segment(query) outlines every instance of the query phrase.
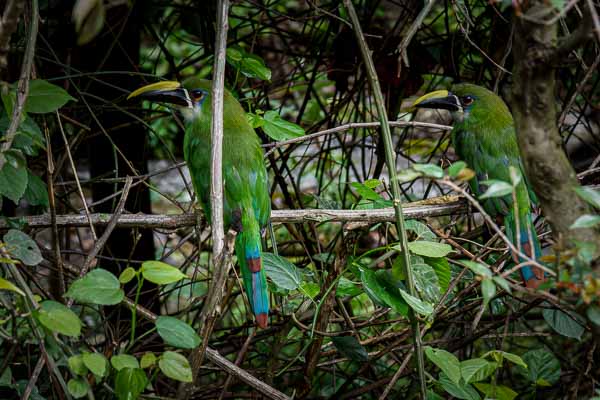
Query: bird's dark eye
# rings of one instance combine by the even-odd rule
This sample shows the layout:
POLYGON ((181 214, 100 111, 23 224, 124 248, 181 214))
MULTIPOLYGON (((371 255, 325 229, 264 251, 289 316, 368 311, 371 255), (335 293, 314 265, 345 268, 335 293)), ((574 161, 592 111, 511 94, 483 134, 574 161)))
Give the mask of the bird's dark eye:
POLYGON ((473 103, 474 99, 472 96, 468 95, 463 97, 462 97, 461 101, 464 106, 467 106, 473 103))
POLYGON ((204 90, 200 89, 195 89, 190 91, 190 94, 192 98, 195 102, 198 102, 202 100, 206 94, 206 93, 204 90))

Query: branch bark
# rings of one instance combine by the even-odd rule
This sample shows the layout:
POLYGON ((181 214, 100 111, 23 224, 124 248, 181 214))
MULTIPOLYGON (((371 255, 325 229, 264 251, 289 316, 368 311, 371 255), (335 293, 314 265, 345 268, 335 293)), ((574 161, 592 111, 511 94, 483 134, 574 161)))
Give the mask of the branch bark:
POLYGON ((557 24, 546 24, 532 16, 545 15, 543 9, 552 6, 540 0, 535 0, 526 12, 524 18, 516 17, 515 60, 512 109, 520 149, 526 173, 541 204, 543 212, 552 228, 554 237, 563 246, 573 246, 576 241, 600 243, 600 233, 591 229, 569 229, 577 218, 591 212, 590 207, 573 192, 579 185, 575 172, 562 148, 562 143, 557 124, 557 112, 555 102, 555 71, 551 61, 572 51, 588 37, 591 24, 586 16, 579 29, 565 39, 557 46, 557 24))

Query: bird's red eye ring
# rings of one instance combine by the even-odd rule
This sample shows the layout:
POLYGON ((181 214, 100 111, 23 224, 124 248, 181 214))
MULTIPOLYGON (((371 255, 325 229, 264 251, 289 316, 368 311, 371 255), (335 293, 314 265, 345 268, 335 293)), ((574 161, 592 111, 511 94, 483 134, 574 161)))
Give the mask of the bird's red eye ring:
POLYGON ((472 104, 474 100, 475 99, 471 96, 467 95, 468 96, 464 96, 461 100, 463 101, 461 101, 464 106, 468 106, 472 104))

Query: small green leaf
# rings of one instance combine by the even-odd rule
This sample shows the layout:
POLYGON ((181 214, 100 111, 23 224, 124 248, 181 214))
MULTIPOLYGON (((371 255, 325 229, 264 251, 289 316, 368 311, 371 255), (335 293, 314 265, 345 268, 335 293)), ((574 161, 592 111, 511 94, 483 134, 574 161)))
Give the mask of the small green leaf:
POLYGON ((0 290, 5 290, 12 291, 22 296, 25 296, 25 293, 16 286, 11 282, 2 278, 0 278, 0 290))
POLYGON ((134 356, 126 354, 116 355, 111 357, 111 364, 115 369, 115 370, 119 371, 124 368, 130 368, 132 369, 139 368, 139 364, 137 360, 134 356))
POLYGON ((498 286, 509 293, 511 293, 511 289, 509 284, 507 280, 504 278, 500 276, 495 276, 494 275, 493 280, 498 286))
POLYGON ((91 372, 100 377, 106 376, 108 369, 108 363, 106 358, 102 354, 98 353, 92 353, 86 352, 82 354, 84 364, 91 372))
POLYGON ((487 190, 483 195, 479 196, 479 199, 493 198, 500 197, 508 195, 512 193, 513 189, 512 185, 506 182, 497 180, 489 180, 480 182, 485 185, 489 185, 487 190))
POLYGON ((288 290, 295 290, 300 286, 303 280, 302 274, 296 267, 296 266, 283 257, 270 253, 263 252, 262 257, 263 267, 267 276, 280 288, 288 290))
POLYGON ((484 278, 481 282, 481 288, 484 301, 484 303, 486 306, 495 295, 496 293, 496 287, 494 282, 491 278, 487 277, 489 278, 484 278))
POLYGON ((502 364, 504 359, 508 360, 514 364, 519 366, 527 370, 527 365, 520 356, 511 353, 498 350, 493 350, 484 354, 481 358, 492 357, 497 363, 502 364))
POLYGON ((483 277, 492 277, 492 273, 488 267, 478 262, 476 262, 469 260, 459 260, 459 263, 466 266, 468 268, 474 273, 483 277))
POLYGON ((148 384, 148 379, 145 373, 142 369, 136 368, 124 367, 119 370, 115 378, 115 391, 118 400, 136 400, 148 384))
POLYGON ((413 164, 412 167, 413 170, 420 172, 425 175, 430 177, 437 178, 443 178, 444 173, 442 168, 436 165, 432 164, 413 164))
POLYGON ((167 316, 159 316, 156 321, 157 330, 162 339, 168 344, 175 347, 190 349, 197 347, 200 343, 201 339, 190 325, 176 318, 167 316))
POLYGON ((371 188, 361 183, 357 182, 351 182, 350 184, 362 198, 366 200, 370 200, 374 201, 383 199, 382 198, 382 197, 371 188))
POLYGON ((106 270, 98 268, 89 272, 83 277, 73 282, 70 286, 65 296, 71 298, 81 303, 87 303, 103 305, 114 305, 120 303, 124 297, 124 293, 117 278, 113 274, 106 270))
POLYGON ((368 354, 366 350, 354 336, 337 336, 330 338, 338 351, 344 356, 354 361, 363 362, 368 361, 368 354))
POLYGON ((50 330, 67 336, 76 337, 80 335, 82 323, 76 314, 63 304, 50 300, 46 300, 40 304, 37 317, 41 324, 50 330))
POLYGON ((494 385, 486 383, 475 383, 474 386, 483 393, 485 394, 487 399, 504 400, 511 400, 515 399, 519 394, 510 388, 506 386, 502 385, 494 385))
POLYGON ((411 169, 406 169, 399 171, 396 176, 396 179, 401 183, 413 181, 413 180, 422 176, 423 174, 417 171, 415 171, 411 169))
POLYGON ((429 346, 424 347, 425 354, 429 360, 435 364, 439 369, 445 373, 445 374, 452 382, 457 383, 460 381, 461 375, 461 368, 460 363, 457 357, 453 354, 445 350, 441 349, 436 349, 429 346))
POLYGON ((271 77, 271 70, 267 67, 262 59, 257 56, 243 58, 240 65, 241 73, 250 78, 257 78, 261 80, 270 81, 271 77))
POLYGON ((444 257, 452 251, 452 247, 448 244, 429 241, 417 240, 418 241, 409 242, 408 247, 411 252, 418 255, 435 258, 440 257, 444 257))
POLYGON ((29 89, 29 93, 26 100, 25 109, 28 113, 48 113, 53 112, 64 106, 67 102, 75 99, 60 87, 43 80, 30 80, 29 89))
POLYGON ((129 282, 135 277, 137 273, 135 269, 131 267, 127 267, 126 269, 121 272, 118 279, 121 284, 125 284, 129 282))
POLYGON ((299 287, 300 292, 312 299, 314 300, 320 292, 320 290, 321 290, 319 285, 313 282, 302 282, 302 283, 299 287))
POLYGON ((192 372, 187 358, 177 353, 170 351, 165 351, 159 360, 159 368, 166 376, 172 379, 183 382, 192 382, 192 372))
POLYGON ((47 188, 45 183, 37 176, 28 171, 28 183, 25 191, 23 196, 28 203, 32 206, 39 206, 48 207, 49 203, 47 188))
POLYGON ((587 308, 586 313, 588 319, 596 325, 600 326, 600 307, 593 305, 591 305, 587 308))
POLYGON ((264 115, 264 124, 262 127, 263 130, 268 136, 277 141, 285 140, 303 136, 305 135, 304 129, 298 125, 285 120, 275 111, 269 110, 264 115))
POLYGON ((374 189, 382 184, 381 180, 377 179, 369 179, 363 182, 363 184, 369 188, 374 189))
POLYGON ((461 362, 460 365, 461 375, 465 382, 469 383, 482 381, 494 373, 498 366, 495 362, 490 362, 481 358, 473 358, 461 362))
POLYGON ((67 383, 67 388, 69 393, 75 398, 82 398, 86 396, 88 391, 90 388, 88 383, 86 379, 80 378, 71 378, 67 383))
POLYGON ((412 219, 405 221, 405 229, 413 232, 417 235, 417 239, 423 239, 429 241, 433 241, 437 240, 437 236, 431 230, 427 225, 417 220, 412 219))
POLYGON ((156 363, 156 356, 153 354, 155 353, 147 352, 142 357, 140 361, 140 364, 141 368, 146 369, 151 367, 155 365, 156 363))
POLYGON ((408 315, 408 305, 399 293, 398 288, 393 285, 390 279, 386 279, 386 276, 382 274, 378 275, 373 271, 367 268, 363 268, 361 271, 361 280, 365 291, 373 301, 382 306, 391 308, 401 315, 406 316, 408 315))
POLYGON ((458 399, 467 400, 480 400, 481 398, 476 389, 472 385, 468 384, 464 384, 464 382, 457 383, 451 380, 446 374, 442 372, 440 376, 439 382, 446 392, 458 399))
POLYGON ((142 263, 141 272, 144 278, 153 283, 160 285, 164 285, 174 283, 186 278, 188 277, 178 269, 166 263, 155 260, 147 261, 142 263))
POLYGON ((359 285, 346 278, 343 276, 339 279, 336 291, 336 296, 341 297, 352 296, 350 297, 356 296, 362 293, 359 285))
POLYGON ((399 289, 402 297, 411 308, 416 312, 424 316, 430 316, 433 312, 433 306, 425 302, 418 298, 411 295, 402 289, 399 289))
POLYGON ((528 368, 517 367, 517 371, 532 382, 539 386, 550 386, 556 383, 560 379, 561 369, 558 359, 550 352, 544 349, 535 349, 527 352, 521 357, 528 368))
POLYGON ((600 209, 600 191, 589 187, 577 187, 574 189, 578 196, 584 200, 595 208, 600 209))
POLYGON ((592 228, 596 227, 600 225, 600 215, 594 215, 586 214, 577 218, 577 219, 570 227, 570 229, 588 228, 592 228))
POLYGON ((583 323, 583 318, 574 313, 570 314, 564 312, 561 310, 544 308, 542 314, 546 322, 558 333, 564 336, 574 338, 580 340, 585 330, 583 323), (582 323, 577 322, 582 320, 582 323))
POLYGON ((449 167, 448 168, 448 175, 453 178, 457 177, 458 175, 467 165, 464 161, 458 161, 454 163, 449 167))
POLYGON ((34 241, 25 233, 15 229, 11 229, 4 235, 3 239, 6 245, 6 250, 15 258, 19 260, 24 264, 28 266, 34 266, 40 263, 43 259, 40 251, 35 241, 34 241))
MULTIPOLYGON (((6 162, 0 171, 0 196, 3 195, 17 204, 26 191, 28 180, 28 173, 26 167, 15 168, 10 162, 6 162)), ((4 155, 0 154, 0 158, 4 155)))
POLYGON ((73 374, 77 375, 84 376, 88 373, 88 370, 83 361, 83 355, 81 354, 77 354, 79 355, 72 356, 67 359, 69 368, 73 374))

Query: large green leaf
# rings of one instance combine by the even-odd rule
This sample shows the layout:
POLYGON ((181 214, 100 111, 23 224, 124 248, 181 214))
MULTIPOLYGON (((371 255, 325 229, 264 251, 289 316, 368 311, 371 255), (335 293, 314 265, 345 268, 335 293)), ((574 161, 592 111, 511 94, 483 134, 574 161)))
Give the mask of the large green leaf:
POLYGON ((53 112, 64 106, 67 102, 75 99, 60 87, 43 80, 30 80, 29 89, 29 93, 26 100, 25 106, 25 110, 30 113, 48 113, 53 112))
POLYGON ((429 346, 424 347, 425 354, 429 360, 435 364, 451 381, 458 384, 460 380, 461 376, 461 366, 459 361, 457 357, 453 354, 445 350, 441 349, 436 349, 429 346))
POLYGON ((265 113, 263 118, 264 120, 263 130, 268 136, 277 141, 285 140, 303 136, 305 133, 304 129, 298 125, 283 119, 276 111, 270 110, 265 113))
POLYGON ((550 386, 556 383, 560 379, 561 369, 560 362, 552 353, 545 349, 537 349, 529 351, 522 356, 523 361, 527 364, 527 369, 520 366, 517 367, 517 371, 534 383, 539 386, 550 386))
POLYGON ((178 269, 166 263, 154 260, 142 262, 141 272, 144 278, 155 284, 164 285, 174 283, 186 278, 188 277, 178 269))
POLYGON ((0 290, 5 290, 14 292, 22 296, 25 296, 25 293, 11 282, 2 278, 0 278, 0 290))
POLYGON ((356 337, 352 336, 336 336, 331 338, 332 341, 336 348, 341 354, 350 359, 355 361, 362 362, 366 362, 368 359, 368 354, 366 350, 360 343, 356 337))
POLYGON ((423 258, 416 256, 411 256, 411 266, 413 271, 413 275, 416 288, 424 300, 430 303, 435 303, 441 298, 440 288, 437 275, 432 267, 424 262, 423 258))
POLYGON ((45 183, 42 179, 28 171, 28 183, 25 191, 23 196, 28 203, 33 206, 41 206, 48 207, 49 203, 47 188, 45 183))
POLYGON ((280 288, 288 290, 295 290, 300 286, 303 280, 302 273, 297 269, 295 265, 283 257, 270 253, 262 252, 262 259, 263 267, 267 276, 280 288))
POLYGON ((433 268, 438 278, 439 287, 442 294, 448 289, 450 283, 451 277, 451 268, 447 258, 443 257, 434 258, 428 257, 423 257, 424 261, 433 268))
POLYGON ((405 229, 413 232, 417 235, 417 239, 421 239, 429 241, 436 241, 437 237, 434 232, 432 232, 430 228, 425 224, 417 220, 407 220, 405 223, 405 229))
POLYGON ((600 210, 600 190, 595 189, 588 187, 576 187, 575 191, 579 197, 580 197, 595 208, 600 210))
POLYGON ((450 379, 443 371, 440 375, 439 381, 445 391, 454 397, 458 399, 467 400, 480 400, 481 398, 478 393, 476 389, 471 385, 463 382, 457 383, 450 379))
POLYGON ((511 194, 513 189, 512 185, 506 182, 497 180, 489 180, 481 182, 484 185, 489 185, 485 193, 480 196, 479 195, 479 199, 502 197, 511 194))
POLYGON ((580 339, 585 330, 584 325, 583 318, 574 313, 566 313, 558 309, 554 309, 544 308, 542 312, 544 319, 556 332, 564 336, 573 338, 580 339))
POLYGON ((494 373, 498 366, 497 363, 488 361, 482 358, 473 358, 461 362, 460 365, 461 375, 465 382, 469 383, 482 381, 494 373))
POLYGON ((175 347, 190 349, 197 347, 200 343, 201 339, 190 325, 176 318, 167 316, 161 316, 157 318, 156 323, 157 330, 162 339, 168 344, 175 347))
POLYGON ((418 241, 409 242, 408 245, 409 250, 413 253, 421 256, 432 257, 432 258, 443 257, 452 251, 452 247, 448 244, 435 242, 431 241, 417 240, 418 241))
POLYGON ((97 353, 92 353, 86 352, 82 354, 83 363, 91 372, 100 377, 106 376, 108 371, 108 362, 104 355, 97 353))
POLYGON ((399 289, 400 293, 402 297, 411 308, 417 313, 427 317, 433 313, 433 308, 432 304, 426 302, 416 297, 411 295, 402 289, 399 289))
POLYGON ((40 304, 40 309, 38 310, 37 317, 41 324, 50 330, 57 333, 63 334, 67 336, 78 337, 81 331, 82 323, 76 314, 63 304, 50 300, 46 300, 40 304))
POLYGON ((70 379, 67 383, 67 389, 69 393, 72 397, 77 399, 85 397, 87 393, 90 388, 88 383, 85 379, 77 377, 70 379))
POLYGON ((115 378, 115 393, 118 400, 136 400, 144 390, 148 383, 148 380, 144 371, 138 368, 125 367, 118 370, 118 372, 115 378))
POLYGON ((413 164, 412 167, 414 170, 422 173, 427 176, 435 178, 442 178, 444 174, 443 169, 440 167, 436 165, 432 164, 413 164))
POLYGON ((505 400, 511 400, 515 399, 519 394, 507 386, 501 385, 495 385, 484 383, 475 383, 474 386, 486 395, 486 399, 505 400))
POLYGON ((15 258, 19 260, 24 264, 30 266, 34 266, 40 263, 43 259, 40 251, 35 241, 34 241, 25 233, 16 229, 11 229, 4 235, 3 239, 6 245, 6 250, 15 258))
POLYGON ((112 366, 115 370, 119 371, 124 368, 130 368, 132 369, 139 368, 139 362, 134 356, 126 354, 116 355, 112 356, 110 361, 112 366))
MULTIPOLYGON (((0 170, 0 194, 8 198, 17 204, 24 194, 27 187, 28 179, 28 174, 26 166, 18 167, 14 167, 10 162, 6 162, 0 170)), ((0 157, 6 157, 6 155, 0 154, 0 157)))
POLYGON ((600 225, 600 215, 596 215, 584 214, 577 218, 577 219, 570 227, 570 229, 591 228, 596 227, 600 225))
POLYGON ((183 382, 192 382, 192 372, 187 358, 180 354, 170 351, 165 351, 159 359, 159 368, 169 378, 183 382))
POLYGON ((388 279, 383 274, 379 274, 380 276, 373 271, 367 268, 361 268, 361 281, 366 292, 374 301, 380 305, 389 307, 398 313, 404 316, 408 316, 408 306, 406 301, 402 297, 398 288, 394 286, 390 279, 388 279))
POLYGON ((123 299, 124 293, 117 278, 113 274, 106 270, 98 268, 90 272, 83 277, 73 282, 64 296, 71 298, 81 303, 87 303, 103 305, 114 305, 120 303, 123 299))

